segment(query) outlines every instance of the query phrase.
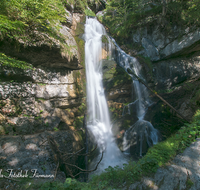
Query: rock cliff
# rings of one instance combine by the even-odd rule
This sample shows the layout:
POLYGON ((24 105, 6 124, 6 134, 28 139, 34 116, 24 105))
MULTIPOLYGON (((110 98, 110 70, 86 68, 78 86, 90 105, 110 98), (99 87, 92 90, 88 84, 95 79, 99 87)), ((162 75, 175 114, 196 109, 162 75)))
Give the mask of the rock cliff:
MULTIPOLYGON (((21 69, 14 67, 1 66, 0 71, 0 133, 1 137, 0 144, 0 158, 3 164, 0 166, 4 171, 9 168, 13 168, 15 172, 27 169, 31 176, 31 169, 37 169, 38 174, 50 175, 54 175, 57 167, 58 159, 53 158, 55 155, 50 144, 49 137, 53 137, 59 148, 64 154, 73 153, 84 147, 84 136, 82 131, 83 123, 83 118, 86 107, 85 96, 85 72, 83 69, 83 60, 79 51, 80 44, 84 44, 79 37, 83 33, 84 23, 84 16, 78 13, 74 13, 67 11, 68 15, 60 30, 61 34, 65 37, 65 42, 70 48, 70 52, 61 50, 60 44, 58 43, 52 47, 48 44, 44 42, 36 44, 31 44, 24 46, 23 41, 19 45, 19 49, 16 49, 10 42, 5 40, 0 42, 0 51, 14 58, 28 62, 33 66, 33 69, 21 69)), ((80 162, 79 157, 75 155, 74 157, 70 158, 67 162, 78 165, 82 167, 84 163, 80 162)), ((61 168, 56 175, 59 180, 64 181, 68 174, 61 168)), ((69 166, 72 173, 78 173, 77 169, 69 166)))

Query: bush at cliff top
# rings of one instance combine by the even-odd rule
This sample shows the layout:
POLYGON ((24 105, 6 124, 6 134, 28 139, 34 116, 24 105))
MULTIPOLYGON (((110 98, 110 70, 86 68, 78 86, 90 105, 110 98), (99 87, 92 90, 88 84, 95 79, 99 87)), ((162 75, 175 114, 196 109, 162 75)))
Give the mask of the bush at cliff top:
MULTIPOLYGON (((0 38, 2 39, 6 38, 17 39, 17 40, 21 39, 25 41, 29 40, 33 42, 38 31, 48 34, 49 36, 56 37, 57 32, 59 29, 58 25, 60 21, 64 21, 66 12, 65 13, 64 7, 61 0, 8 0, 10 1, 5 0, 1 0, 0 9, 0 21, 1 19, 0 28, 0 38)), ((43 35, 43 39, 46 37, 43 35)))

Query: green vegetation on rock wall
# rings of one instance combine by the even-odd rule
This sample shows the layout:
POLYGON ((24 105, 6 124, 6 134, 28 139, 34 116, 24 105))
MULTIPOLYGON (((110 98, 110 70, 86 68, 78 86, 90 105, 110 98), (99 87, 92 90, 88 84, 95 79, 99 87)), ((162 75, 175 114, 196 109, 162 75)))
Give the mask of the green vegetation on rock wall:
POLYGON ((156 21, 159 25, 165 29, 169 29, 175 24, 181 25, 192 26, 199 25, 200 13, 198 10, 200 9, 200 0, 184 1, 179 0, 171 1, 164 1, 166 0, 161 1, 157 0, 153 1, 149 1, 135 0, 136 1, 128 0, 108 0, 106 8, 106 14, 104 15, 103 22, 109 29, 110 32, 114 38, 118 37, 122 40, 121 38, 128 38, 130 34, 134 32, 134 29, 141 26, 150 25, 151 23, 156 21))
MULTIPOLYGON (((74 0, 64 1, 66 0, 8 0, 1 0, 0 7, 0 41, 8 41, 15 49, 20 50, 19 44, 23 44, 25 46, 40 46, 44 44, 50 47, 54 46, 59 44, 60 48, 61 54, 66 56, 70 60, 73 56, 71 51, 74 47, 67 43, 68 37, 60 33, 60 31, 62 24, 66 23, 69 12, 65 10, 66 8, 70 11, 83 13, 87 11, 89 15, 94 14, 88 7, 88 1, 74 0)), ((95 3, 99 1, 94 1, 95 3)))
POLYGON ((65 21, 65 12, 63 4, 60 0, 25 0, 19 1, 15 0, 5 1, 7 0, 2 0, 0 6, 0 16, 1 20, 0 31, 1 31, 0 35, 1 39, 7 38, 20 40, 27 41, 34 41, 37 34, 37 32, 42 32, 40 38, 46 38, 47 34, 55 38, 57 33, 59 29, 59 22, 65 21))
POLYGON ((33 69, 33 66, 24 61, 20 61, 10 57, 0 52, 0 65, 5 66, 12 67, 16 67, 22 69, 33 69))

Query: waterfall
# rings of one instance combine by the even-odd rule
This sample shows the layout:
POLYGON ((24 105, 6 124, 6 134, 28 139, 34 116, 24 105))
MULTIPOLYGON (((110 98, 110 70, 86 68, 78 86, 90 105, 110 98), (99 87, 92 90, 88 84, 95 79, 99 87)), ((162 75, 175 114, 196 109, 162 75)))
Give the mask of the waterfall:
POLYGON ((118 64, 125 69, 126 72, 132 77, 135 93, 137 97, 137 99, 133 102, 125 106, 123 114, 125 114, 125 111, 128 107, 128 114, 130 114, 130 107, 134 104, 136 104, 136 108, 138 120, 134 125, 130 127, 130 129, 125 132, 123 142, 123 151, 128 154, 131 142, 134 144, 132 137, 130 134, 134 134, 139 140, 140 145, 139 146, 139 155, 142 156, 142 149, 144 140, 144 136, 146 139, 146 143, 150 146, 157 143, 158 141, 158 132, 153 126, 150 122, 144 120, 144 117, 147 109, 151 104, 147 90, 147 88, 137 80, 137 78, 132 74, 130 73, 134 73, 137 76, 145 80, 141 73, 142 66, 140 64, 137 60, 137 59, 126 54, 116 43, 114 39, 112 39, 112 41, 115 46, 115 59, 118 64))
MULTIPOLYGON (((100 155, 103 150, 104 154, 103 159, 100 164, 97 173, 102 171, 109 166, 113 167, 117 165, 122 167, 124 162, 126 162, 121 152, 118 148, 114 140, 111 128, 111 123, 110 121, 108 108, 105 96, 104 91, 102 80, 102 35, 106 35, 105 28, 98 22, 96 18, 87 17, 85 27, 85 66, 86 70, 87 90, 87 100, 88 112, 87 127, 92 133, 95 138, 97 144, 99 149, 100 155)), ((91 164, 91 169, 98 161, 98 156, 91 164)))

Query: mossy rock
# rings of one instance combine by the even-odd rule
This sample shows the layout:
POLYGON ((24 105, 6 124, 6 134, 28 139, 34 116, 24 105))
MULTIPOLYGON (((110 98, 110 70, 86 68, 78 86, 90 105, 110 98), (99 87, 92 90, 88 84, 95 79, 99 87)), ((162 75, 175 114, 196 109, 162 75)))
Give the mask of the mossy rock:
POLYGON ((132 84, 132 80, 131 78, 125 71, 122 67, 118 66, 116 62, 112 60, 103 60, 102 66, 103 68, 103 84, 104 86, 106 91, 110 90, 109 89, 118 87, 129 84, 132 84))

